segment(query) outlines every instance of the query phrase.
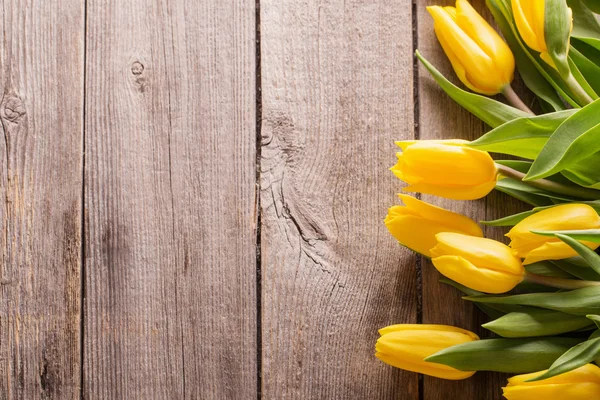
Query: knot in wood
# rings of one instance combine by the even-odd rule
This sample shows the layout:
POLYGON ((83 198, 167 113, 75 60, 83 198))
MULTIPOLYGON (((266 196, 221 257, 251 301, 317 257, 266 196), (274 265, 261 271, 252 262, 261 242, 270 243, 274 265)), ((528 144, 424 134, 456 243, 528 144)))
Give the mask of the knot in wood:
POLYGON ((4 99, 1 106, 1 112, 0 117, 5 120, 15 123, 17 123, 19 119, 23 117, 26 113, 25 106, 23 102, 20 98, 13 95, 7 95, 4 99))
POLYGON ((137 61, 136 61, 132 63, 131 70, 132 74, 138 76, 142 74, 144 70, 144 66, 141 62, 137 61))

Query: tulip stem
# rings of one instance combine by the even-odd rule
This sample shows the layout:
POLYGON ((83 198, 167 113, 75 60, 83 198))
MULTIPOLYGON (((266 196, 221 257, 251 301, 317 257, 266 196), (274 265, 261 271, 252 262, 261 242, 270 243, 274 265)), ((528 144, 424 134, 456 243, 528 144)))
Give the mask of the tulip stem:
POLYGON ((523 180, 526 174, 501 164, 496 164, 501 175, 521 181, 533 187, 554 193, 561 194, 587 200, 596 200, 600 199, 600 191, 575 185, 568 185, 546 179, 540 179, 528 181, 523 180))
POLYGON ((508 84, 502 89, 502 93, 504 96, 512 106, 525 112, 530 114, 535 115, 535 114, 522 100, 515 92, 510 84, 508 84))
POLYGON ((593 286, 600 286, 600 282, 596 281, 590 281, 558 278, 540 275, 535 274, 527 272, 524 279, 526 281, 539 284, 550 287, 561 289, 578 289, 593 286))
POLYGON ((567 85, 576 99, 575 99, 582 107, 593 102, 593 100, 588 94, 574 77, 570 72, 569 74, 564 80, 567 85))

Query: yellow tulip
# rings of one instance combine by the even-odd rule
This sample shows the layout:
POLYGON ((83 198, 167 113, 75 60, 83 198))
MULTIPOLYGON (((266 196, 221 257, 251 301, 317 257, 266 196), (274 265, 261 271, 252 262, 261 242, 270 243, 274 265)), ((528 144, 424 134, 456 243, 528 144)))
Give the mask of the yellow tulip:
POLYGON ((509 47, 494 30, 475 10, 467 0, 456 0, 456 8, 435 6, 427 7, 434 20, 434 27, 436 35, 443 49, 450 61, 458 77, 467 87, 476 92, 488 95, 493 95, 499 93, 513 80, 515 65, 514 57, 509 47))
POLYGON ((424 359, 448 347, 480 339, 477 335, 469 331, 451 326, 438 325, 401 324, 399 325, 392 325, 379 330, 381 336, 378 340, 376 346, 376 357, 382 361, 392 366, 406 370, 449 380, 456 380, 465 379, 473 375, 474 371, 461 371, 445 365, 424 361, 424 359))
POLYGON ((470 236, 454 233, 445 232, 436 235, 437 245, 431 251, 433 265, 443 275, 465 286, 478 291, 495 294, 509 291, 522 281, 525 275, 525 270, 515 252, 507 246, 499 242, 489 239, 470 236))
POLYGON ((430 250, 436 243, 435 234, 442 232, 453 232, 482 237, 482 231, 475 221, 465 216, 432 205, 407 195, 399 194, 400 199, 404 202, 405 206, 394 206, 389 209, 385 224, 392 235, 403 245, 417 252, 430 257, 430 250))
POLYGON ((600 368, 592 364, 588 364, 572 371, 544 380, 532 382, 525 382, 545 372, 544 371, 528 374, 518 375, 508 379, 508 385, 503 388, 504 397, 509 400, 530 400, 534 399, 555 400, 583 400, 600 399, 600 368))
MULTIPOLYGON (((572 248, 558 238, 534 234, 530 230, 549 231, 595 229, 600 228, 600 218, 595 210, 591 206, 583 204, 566 204, 544 209, 524 219, 516 225, 505 235, 511 239, 510 245, 524 261, 525 265, 544 260, 557 260, 578 255, 572 248)), ((592 249, 596 249, 600 244, 582 241, 586 245, 592 249)))
MULTIPOLYGON (((540 53, 540 57, 547 63, 554 68, 556 68, 555 64, 549 54, 545 38, 545 0, 512 0, 512 9, 517 28, 521 37, 530 48, 540 53)), ((572 15, 570 7, 568 12, 572 15)))
POLYGON ((425 193, 458 200, 474 200, 485 196, 495 187, 498 173, 496 165, 488 153, 463 146, 466 141, 454 140, 421 140, 419 141, 401 141, 396 143, 403 151, 397 154, 398 162, 391 170, 400 179, 409 184, 403 191, 425 193))

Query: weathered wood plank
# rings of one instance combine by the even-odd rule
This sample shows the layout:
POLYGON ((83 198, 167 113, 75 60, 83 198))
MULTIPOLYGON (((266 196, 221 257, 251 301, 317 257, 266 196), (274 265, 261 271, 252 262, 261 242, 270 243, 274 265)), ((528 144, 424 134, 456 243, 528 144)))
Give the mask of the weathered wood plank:
MULTIPOLYGON (((438 88, 426 69, 419 67, 420 139, 442 139, 458 138, 470 140, 477 138, 490 128, 463 109, 438 88)), ((471 304, 462 300, 460 292, 439 282, 440 275, 429 261, 423 259, 423 322, 453 325, 474 331, 482 337, 491 336, 479 326, 489 319, 471 304)), ((424 378, 424 399, 502 399, 500 387, 506 383, 502 374, 480 373, 469 379, 462 381, 449 381, 428 377, 424 378)), ((494 191, 484 199, 473 201, 456 201, 429 196, 423 196, 424 200, 466 215, 476 220, 492 219, 511 214, 522 210, 523 205, 508 196, 494 191)), ((450 80, 463 87, 456 77, 434 34, 432 20, 425 7, 429 5, 455 5, 453 0, 419 0, 417 5, 418 31, 418 46, 424 56, 430 61, 450 80)), ((493 21, 483 0, 473 0, 472 5, 489 21, 493 21)), ((501 229, 485 227, 485 236, 498 240, 503 240, 501 229)))
POLYGON ((261 177, 263 304, 262 332, 263 346, 262 393, 264 399, 417 399, 417 375, 399 371, 376 360, 374 350, 378 328, 390 324, 416 321, 416 288, 415 257, 399 246, 389 234, 382 222, 388 207, 395 203, 400 183, 387 169, 396 162, 394 140, 413 138, 411 1, 390 0, 365 1, 263 0, 261 4, 262 90, 263 103, 261 177))
POLYGON ((88 0, 85 208, 85 246, 86 250, 85 291, 84 395, 88 399, 122 398, 127 399, 247 399, 256 397, 256 292, 255 55, 255 2, 199 0, 110 1, 88 0))
POLYGON ((0 43, 0 201, 0 399, 79 399, 80 373, 80 315, 81 215, 84 28, 83 4, 80 0, 46 1, 15 0, 1 2, 0 43))

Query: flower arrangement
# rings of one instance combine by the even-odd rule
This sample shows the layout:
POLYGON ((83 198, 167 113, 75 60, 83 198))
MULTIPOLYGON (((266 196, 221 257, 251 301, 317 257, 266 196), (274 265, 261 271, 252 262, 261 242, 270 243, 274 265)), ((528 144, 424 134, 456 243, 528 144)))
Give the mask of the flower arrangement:
POLYGON ((404 205, 391 206, 384 224, 399 243, 428 258, 446 282, 464 293, 464 300, 475 303, 491 320, 481 326, 497 336, 481 340, 476 334, 454 326, 402 324, 382 328, 376 346, 376 357, 395 367, 444 379, 463 380, 482 370, 515 374, 502 390, 506 399, 600 399, 600 312, 600 255, 595 251, 600 245, 600 16, 600 0, 486 0, 502 38, 466 0, 456 0, 456 7, 427 7, 434 21, 434 31, 456 74, 468 90, 464 90, 451 83, 417 51, 416 55, 442 89, 454 100, 492 128, 477 140, 420 140, 396 142, 400 149, 392 173, 407 184, 403 192, 427 194, 457 200, 476 200, 496 189, 525 202, 533 209, 484 224, 507 228, 508 245, 485 237, 479 225, 470 218, 429 204, 408 194, 399 194, 404 205), (520 99, 511 86, 516 69, 537 100, 537 115, 520 99), (513 157, 494 161, 489 152, 513 157), (502 94, 508 104, 486 96, 502 94))

